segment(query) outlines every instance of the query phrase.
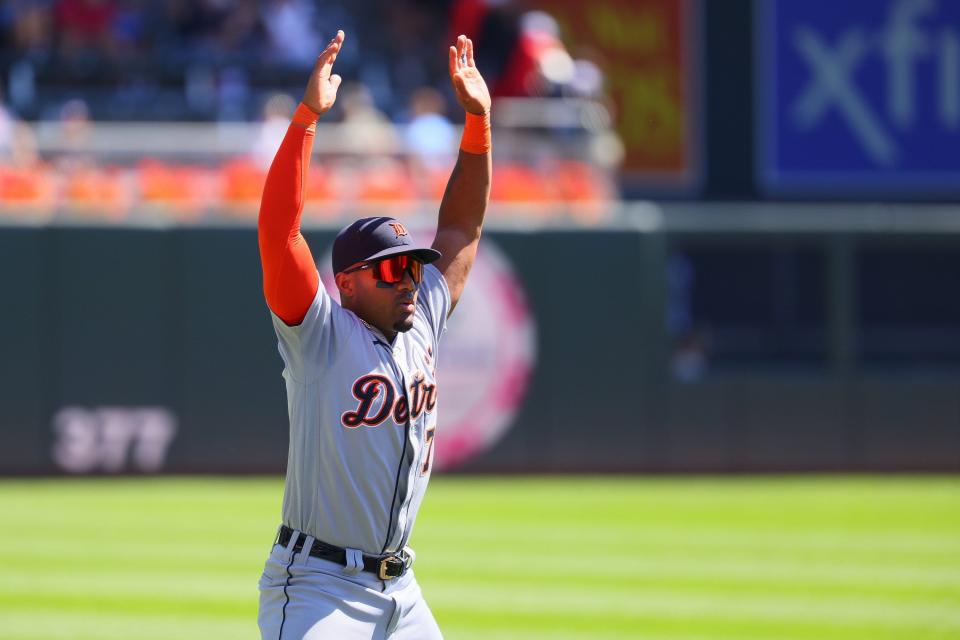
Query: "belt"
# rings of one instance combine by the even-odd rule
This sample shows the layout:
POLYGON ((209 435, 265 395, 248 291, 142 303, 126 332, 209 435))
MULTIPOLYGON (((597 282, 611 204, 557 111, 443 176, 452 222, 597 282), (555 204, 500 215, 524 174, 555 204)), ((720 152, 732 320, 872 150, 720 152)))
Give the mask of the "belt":
MULTIPOLYGON (((412 558, 402 551, 400 555, 377 556, 362 554, 363 570, 377 575, 381 580, 385 580, 399 577, 403 575, 412 563, 412 558)), ((312 556, 337 563, 346 566, 347 560, 346 549, 317 540, 314 541, 308 553, 312 556)), ((285 546, 289 543, 294 530, 283 524, 280 529, 276 543, 285 546)), ((302 551, 305 536, 301 535, 300 539, 296 542, 293 548, 294 553, 302 551)))

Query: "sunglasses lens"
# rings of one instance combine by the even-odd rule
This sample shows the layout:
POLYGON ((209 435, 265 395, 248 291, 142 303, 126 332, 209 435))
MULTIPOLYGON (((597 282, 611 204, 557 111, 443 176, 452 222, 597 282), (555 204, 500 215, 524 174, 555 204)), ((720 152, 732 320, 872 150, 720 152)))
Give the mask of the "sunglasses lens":
POLYGON ((416 259, 406 255, 401 255, 383 259, 376 264, 373 269, 376 279, 391 284, 401 282, 403 279, 405 271, 409 270, 414 281, 417 285, 422 281, 423 267, 423 263, 416 259))
POLYGON ((402 278, 402 269, 398 269, 395 263, 396 258, 388 258, 380 261, 374 266, 374 274, 377 279, 383 282, 390 283, 394 283, 399 282, 402 278))
POLYGON ((416 284, 420 283, 422 279, 424 266, 422 262, 414 258, 409 258, 409 269, 411 273, 413 279, 416 284))

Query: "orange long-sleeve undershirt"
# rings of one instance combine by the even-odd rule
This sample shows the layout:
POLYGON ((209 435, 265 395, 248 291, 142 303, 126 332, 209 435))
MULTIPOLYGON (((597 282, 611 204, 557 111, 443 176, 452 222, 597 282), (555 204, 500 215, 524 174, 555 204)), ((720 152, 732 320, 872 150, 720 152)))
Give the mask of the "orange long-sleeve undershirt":
POLYGON ((281 145, 268 172, 264 187, 258 219, 258 237, 263 273, 264 294, 269 308, 288 325, 297 325, 302 322, 318 290, 319 278, 312 254, 301 232, 301 216, 304 203, 304 191, 318 115, 302 104, 297 109, 281 145))

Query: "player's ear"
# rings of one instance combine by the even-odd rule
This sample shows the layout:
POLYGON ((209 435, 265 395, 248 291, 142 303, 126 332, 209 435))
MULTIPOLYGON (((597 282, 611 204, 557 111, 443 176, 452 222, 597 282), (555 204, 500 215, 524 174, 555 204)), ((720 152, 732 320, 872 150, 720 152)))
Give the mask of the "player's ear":
POLYGON ((339 291, 340 291, 341 297, 348 298, 352 298, 354 295, 354 281, 350 274, 347 274, 342 272, 335 275, 335 281, 339 291))

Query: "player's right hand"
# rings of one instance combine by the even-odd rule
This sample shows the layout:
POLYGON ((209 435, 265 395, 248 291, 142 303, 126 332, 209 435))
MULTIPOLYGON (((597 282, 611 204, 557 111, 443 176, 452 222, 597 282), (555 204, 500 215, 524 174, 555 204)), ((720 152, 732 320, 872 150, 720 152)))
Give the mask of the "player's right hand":
POLYGON ((340 30, 318 57, 312 72, 304 95, 303 102, 308 108, 321 115, 328 111, 333 105, 336 99, 336 95, 342 79, 338 74, 331 74, 333 65, 339 52, 345 37, 344 31, 340 30))

